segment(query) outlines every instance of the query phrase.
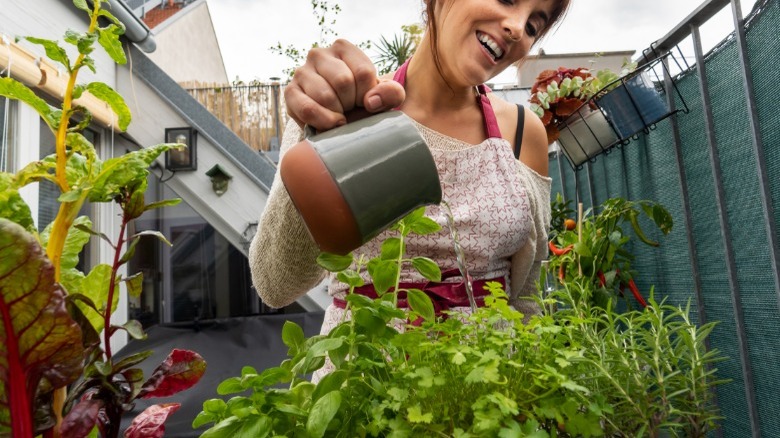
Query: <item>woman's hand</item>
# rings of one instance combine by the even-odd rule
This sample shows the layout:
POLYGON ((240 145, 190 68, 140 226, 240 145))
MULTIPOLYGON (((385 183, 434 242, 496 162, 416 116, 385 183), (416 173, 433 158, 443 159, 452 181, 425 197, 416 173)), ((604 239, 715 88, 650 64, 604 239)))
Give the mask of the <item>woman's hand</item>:
POLYGON ((354 120, 399 106, 405 98, 405 92, 401 85, 389 79, 379 79, 373 64, 366 54, 354 45, 344 40, 338 40, 329 48, 314 48, 309 51, 305 64, 297 69, 291 81, 285 88, 285 100, 289 116, 301 126, 308 124, 319 131, 323 131, 346 124, 348 120, 354 120))

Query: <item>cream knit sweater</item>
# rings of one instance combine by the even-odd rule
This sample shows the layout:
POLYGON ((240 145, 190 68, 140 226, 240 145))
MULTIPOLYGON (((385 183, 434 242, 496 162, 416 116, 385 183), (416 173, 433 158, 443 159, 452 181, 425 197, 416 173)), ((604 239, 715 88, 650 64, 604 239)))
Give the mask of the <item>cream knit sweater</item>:
MULTIPOLYGON (((320 283, 328 273, 315 263, 319 250, 309 234, 287 193, 277 172, 271 188, 268 200, 260 220, 257 233, 250 247, 249 259, 254 285, 262 300, 271 307, 282 307, 288 305, 320 283)), ((547 257, 547 233, 550 220, 550 195, 551 179, 538 174, 523 164, 518 163, 519 182, 525 192, 530 212, 529 218, 531 223, 525 227, 524 237, 509 260, 503 275, 508 273, 510 304, 527 315, 538 310, 532 301, 521 299, 535 293, 535 282, 539 276, 540 262, 547 257)), ((444 154, 472 146, 417 125, 433 152, 444 154)), ((302 139, 302 131, 296 123, 289 121, 284 135, 281 150, 281 160, 287 150, 302 139)), ((511 150, 505 140, 489 139, 485 142, 497 142, 487 145, 500 150, 506 148, 511 159, 511 150)), ((331 295, 343 292, 334 278, 331 282, 330 291, 331 295)), ((429 256, 433 254, 419 254, 429 256)))

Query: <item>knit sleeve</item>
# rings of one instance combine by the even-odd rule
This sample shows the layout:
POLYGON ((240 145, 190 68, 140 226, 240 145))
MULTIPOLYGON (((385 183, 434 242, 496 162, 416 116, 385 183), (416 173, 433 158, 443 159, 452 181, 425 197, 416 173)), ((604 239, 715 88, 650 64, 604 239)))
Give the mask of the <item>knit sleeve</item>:
MULTIPOLYGON (((320 251, 310 235, 303 221, 294 206, 277 172, 271 187, 266 205, 259 221, 258 230, 249 248, 249 261, 253 284, 264 303, 276 309, 290 304, 321 282, 327 273, 315 262, 320 251)), ((284 158, 285 152, 303 138, 302 130, 294 121, 289 120, 283 136, 280 154, 280 163, 284 158)))
POLYGON ((536 282, 540 279, 541 262, 548 257, 547 239, 551 217, 550 199, 551 185, 551 178, 542 176, 523 164, 521 172, 529 195, 534 223, 526 243, 512 258, 510 276, 510 304, 525 315, 535 314, 541 312, 537 304, 532 298, 537 292, 536 282))

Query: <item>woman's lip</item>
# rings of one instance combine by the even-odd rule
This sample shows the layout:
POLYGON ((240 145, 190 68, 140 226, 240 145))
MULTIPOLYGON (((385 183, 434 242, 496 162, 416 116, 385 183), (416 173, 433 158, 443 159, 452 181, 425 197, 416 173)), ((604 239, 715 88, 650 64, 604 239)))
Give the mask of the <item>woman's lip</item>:
POLYGON ((477 33, 477 36, 476 41, 480 49, 488 61, 490 62, 491 66, 493 66, 497 65, 497 61, 494 57, 492 53, 487 49, 479 39, 479 33, 477 33))
POLYGON ((477 41, 480 49, 484 55, 486 59, 490 62, 491 65, 497 65, 497 60, 496 60, 491 52, 487 50, 487 49, 478 39, 477 41))
POLYGON ((508 47, 503 39, 497 38, 491 34, 486 32, 481 31, 477 31, 477 38, 479 39, 480 34, 486 35, 487 36, 493 40, 499 47, 502 51, 504 55, 502 55, 502 57, 509 51, 508 47))

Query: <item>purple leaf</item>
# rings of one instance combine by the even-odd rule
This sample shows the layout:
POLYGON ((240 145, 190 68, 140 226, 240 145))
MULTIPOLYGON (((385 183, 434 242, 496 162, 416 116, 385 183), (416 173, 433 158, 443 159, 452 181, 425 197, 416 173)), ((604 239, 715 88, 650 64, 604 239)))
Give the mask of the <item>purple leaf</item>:
POLYGON ((148 380, 144 383, 143 387, 138 396, 139 398, 166 397, 187 389, 191 387, 197 383, 205 372, 206 366, 205 360, 196 352, 185 350, 174 349, 166 359, 154 371, 148 380))
POLYGON ((170 415, 179 409, 180 403, 170 403, 168 404, 159 404, 150 406, 146 409, 133 420, 130 426, 125 432, 124 438, 163 438, 165 431, 165 422, 170 415))

